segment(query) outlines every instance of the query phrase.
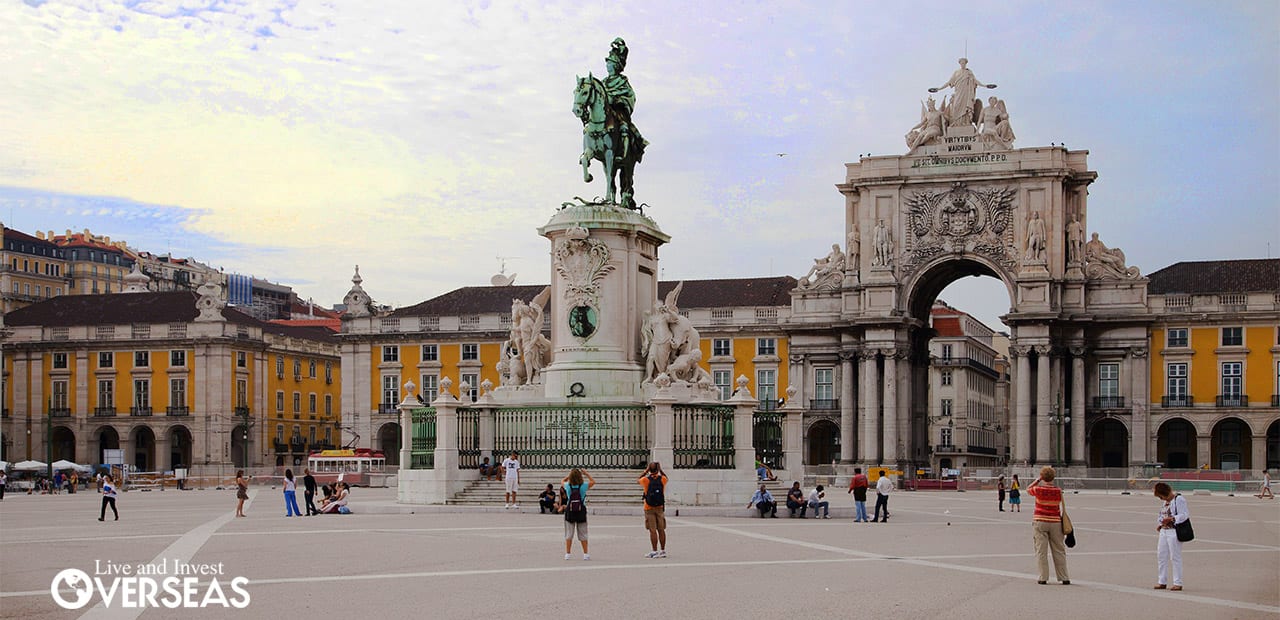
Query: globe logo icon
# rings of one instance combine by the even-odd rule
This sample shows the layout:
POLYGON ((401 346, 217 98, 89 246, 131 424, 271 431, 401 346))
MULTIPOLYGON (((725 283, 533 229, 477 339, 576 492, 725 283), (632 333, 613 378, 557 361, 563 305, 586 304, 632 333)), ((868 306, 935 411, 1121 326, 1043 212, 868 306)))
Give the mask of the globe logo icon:
POLYGON ((64 609, 78 609, 86 605, 92 597, 92 582, 88 574, 81 570, 73 568, 63 570, 56 575, 51 583, 50 592, 55 602, 64 609), (75 595, 74 600, 67 600, 64 590, 71 590, 75 595))

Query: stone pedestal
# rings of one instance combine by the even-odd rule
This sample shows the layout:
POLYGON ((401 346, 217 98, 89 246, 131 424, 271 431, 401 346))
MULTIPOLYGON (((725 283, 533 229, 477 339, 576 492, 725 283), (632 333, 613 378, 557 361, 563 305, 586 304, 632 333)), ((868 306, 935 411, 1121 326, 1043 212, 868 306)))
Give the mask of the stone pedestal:
POLYGON ((658 284, 657 247, 671 240, 652 219, 638 212, 607 205, 586 204, 562 208, 538 231, 552 243, 552 294, 547 315, 551 323, 552 363, 542 371, 545 398, 551 402, 642 403, 643 353, 640 349, 640 337, 644 314, 655 306, 658 284))

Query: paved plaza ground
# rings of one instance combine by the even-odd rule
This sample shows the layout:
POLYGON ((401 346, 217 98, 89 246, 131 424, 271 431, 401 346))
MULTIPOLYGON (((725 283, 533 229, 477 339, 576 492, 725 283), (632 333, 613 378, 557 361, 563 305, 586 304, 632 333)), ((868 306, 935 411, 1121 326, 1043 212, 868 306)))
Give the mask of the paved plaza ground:
POLYGON ((748 519, 746 510, 724 509, 670 518, 668 559, 644 559, 649 544, 639 516, 595 515, 590 518, 591 561, 564 560, 562 518, 537 514, 537 509, 448 512, 426 508, 404 515, 391 489, 356 489, 352 515, 286 519, 279 490, 258 488, 243 519, 232 519, 234 500, 231 491, 129 492, 120 497, 121 521, 97 522, 99 497, 92 492, 57 496, 8 495, 0 505, 0 618, 138 617, 139 610, 93 610, 98 598, 75 612, 58 607, 49 592, 55 574, 76 567, 93 576, 102 563, 156 565, 160 560, 221 565, 221 582, 246 576, 251 600, 247 608, 147 609, 141 617, 336 618, 596 617, 755 618, 769 617, 876 618, 1270 618, 1280 617, 1280 501, 1262 501, 1249 496, 1190 496, 1197 540, 1184 546, 1185 592, 1154 591, 1157 501, 1151 496, 1083 493, 1067 498, 1080 544, 1069 552, 1070 586, 1036 584, 1029 506, 1021 513, 998 513, 991 493, 920 492, 894 494, 890 524, 856 524, 848 520, 748 519))

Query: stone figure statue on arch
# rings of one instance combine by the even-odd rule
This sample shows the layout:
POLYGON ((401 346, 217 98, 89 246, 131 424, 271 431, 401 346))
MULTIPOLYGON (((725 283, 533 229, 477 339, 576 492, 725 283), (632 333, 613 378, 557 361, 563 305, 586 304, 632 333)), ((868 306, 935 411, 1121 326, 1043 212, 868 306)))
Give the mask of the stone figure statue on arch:
POLYGON ((939 139, 943 135, 944 115, 943 111, 936 108, 936 103, 933 97, 929 97, 926 102, 922 102, 920 121, 906 134, 905 139, 909 149, 914 149, 919 146, 933 142, 939 139))
POLYGON ((949 102, 944 108, 945 116, 950 126, 973 125, 979 121, 977 112, 981 110, 981 102, 975 98, 977 88, 982 87, 990 89, 996 88, 997 84, 985 84, 979 81, 971 70, 967 68, 968 58, 958 58, 959 67, 952 75, 947 82, 938 87, 928 89, 932 94, 949 87, 954 89, 949 102))
POLYGON ((1068 263, 1077 264, 1082 261, 1082 253, 1084 242, 1084 227, 1079 218, 1079 214, 1074 214, 1067 228, 1068 250, 1068 263))
POLYGON ((814 259, 814 263, 809 272, 798 280, 797 288, 813 288, 832 279, 841 277, 845 268, 845 254, 838 244, 833 244, 830 252, 826 257, 814 259))
POLYGON ((893 247, 893 241, 888 228, 886 226, 883 219, 878 219, 873 234, 873 239, 874 253, 872 264, 874 266, 890 266, 892 263, 893 247))
POLYGON ((1038 211, 1033 211, 1028 221, 1026 235, 1026 251, 1023 260, 1035 262, 1041 262, 1045 261, 1046 238, 1047 235, 1044 220, 1041 219, 1038 211))

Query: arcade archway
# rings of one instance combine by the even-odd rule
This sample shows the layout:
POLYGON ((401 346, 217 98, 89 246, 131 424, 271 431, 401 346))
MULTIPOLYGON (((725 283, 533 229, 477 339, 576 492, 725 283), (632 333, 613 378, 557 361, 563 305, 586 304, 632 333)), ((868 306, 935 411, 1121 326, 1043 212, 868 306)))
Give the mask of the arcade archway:
POLYGON ((238 425, 232 428, 230 442, 231 460, 234 466, 238 468, 247 468, 250 461, 248 450, 249 446, 249 439, 246 427, 242 425, 238 425))
POLYGON ((106 463, 106 450, 116 450, 120 448, 120 439, 119 434, 116 429, 110 426, 104 426, 95 432, 97 447, 95 464, 101 464, 106 463))
POLYGON ((75 433, 70 429, 63 426, 57 426, 52 429, 50 462, 61 460, 76 462, 75 443, 75 433))
POLYGON ((808 457, 805 462, 811 465, 827 465, 837 461, 839 457, 839 429, 833 421, 823 419, 817 421, 810 426, 808 434, 808 457))
POLYGON ((192 435, 185 426, 179 425, 168 430, 170 455, 168 455, 169 469, 176 469, 182 467, 191 467, 192 435))
POLYGON ((398 423, 387 423, 380 427, 377 437, 378 446, 385 456, 387 465, 399 465, 400 441, 400 431, 398 423))
POLYGON ((1211 433, 1210 450, 1210 467, 1216 469, 1234 470, 1241 469, 1247 470, 1252 468, 1251 441, 1252 434, 1249 426, 1243 421, 1237 418, 1226 418, 1216 423, 1211 433))
POLYGON ((154 471, 158 466, 155 451, 155 435, 151 428, 146 426, 142 426, 135 429, 132 434, 133 456, 133 464, 138 471, 154 471))
POLYGON ((1181 418, 1174 418, 1163 423, 1160 427, 1157 434, 1157 459, 1166 469, 1190 469, 1198 466, 1198 460, 1195 427, 1188 421, 1181 418))
POLYGON ((1089 463, 1091 467, 1116 468, 1122 468, 1127 466, 1129 462, 1128 452, 1129 444, 1128 432, 1123 423, 1113 418, 1099 420, 1093 424, 1089 439, 1090 455, 1089 463))
POLYGON ((1266 435, 1266 458, 1265 467, 1270 470, 1280 469, 1280 420, 1276 420, 1269 425, 1266 435))

